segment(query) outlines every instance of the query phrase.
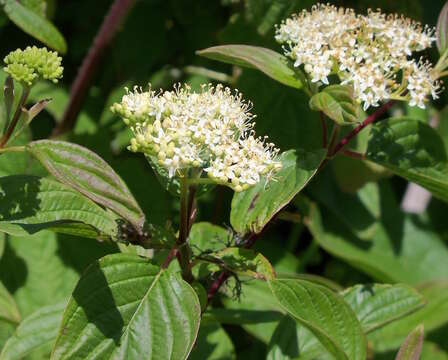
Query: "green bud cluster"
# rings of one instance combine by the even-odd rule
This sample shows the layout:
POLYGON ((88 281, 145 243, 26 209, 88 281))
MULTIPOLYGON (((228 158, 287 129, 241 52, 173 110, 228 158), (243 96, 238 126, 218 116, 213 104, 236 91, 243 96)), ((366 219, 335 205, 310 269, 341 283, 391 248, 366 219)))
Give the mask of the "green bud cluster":
POLYGON ((5 64, 7 65, 4 69, 13 79, 22 83, 28 86, 30 86, 40 78, 52 81, 52 82, 57 83, 60 78, 62 78, 63 68, 61 65, 62 58, 55 52, 50 51, 45 48, 38 48, 35 46, 31 47, 28 47, 24 50, 18 49, 9 53, 4 59, 5 64))

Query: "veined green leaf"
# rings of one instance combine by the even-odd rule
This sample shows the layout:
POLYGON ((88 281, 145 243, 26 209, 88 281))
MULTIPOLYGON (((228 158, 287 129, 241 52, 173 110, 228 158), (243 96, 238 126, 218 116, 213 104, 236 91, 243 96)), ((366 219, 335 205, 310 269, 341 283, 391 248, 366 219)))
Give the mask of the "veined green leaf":
POLYGON ((1 230, 9 232, 14 235, 20 235, 20 229, 24 230, 29 234, 45 229, 59 226, 64 223, 79 222, 89 225, 102 233, 113 237, 117 236, 117 226, 114 217, 85 197, 62 184, 50 179, 31 176, 14 175, 0 178, 0 226, 4 225, 1 230))
POLYGON ((18 0, 1 0, 1 3, 5 12, 9 19, 25 32, 60 53, 65 54, 67 47, 66 41, 62 35, 51 22, 40 16, 32 10, 24 6, 18 0))
POLYGON ((358 121, 359 114, 360 110, 359 105, 354 98, 352 87, 347 85, 329 85, 321 91, 313 96, 312 97, 309 102, 311 110, 321 111, 339 125, 347 125, 358 121))
POLYGON ((278 211, 279 211, 286 205, 302 190, 315 174, 325 155, 325 150, 319 150, 312 152, 308 152, 301 150, 290 150, 281 154, 280 158, 283 168, 276 174, 275 179, 266 184, 264 180, 250 189, 234 195, 231 208, 230 222, 235 230, 241 233, 249 233, 247 232, 259 233, 278 211))
POLYGON ((370 136, 366 155, 368 159, 385 167, 395 174, 403 177, 412 182, 414 182, 430 191, 433 195, 445 201, 448 201, 448 156, 442 139, 437 132, 428 125, 417 120, 405 118, 397 118, 381 122, 373 126, 370 136))
POLYGON ((137 230, 142 230, 145 220, 145 216, 124 182, 104 160, 93 152, 79 145, 63 141, 42 140, 29 143, 27 149, 32 155, 36 157, 55 178, 78 191, 92 200, 112 210, 135 226, 137 230))
POLYGON ((83 358, 120 359, 141 358, 168 359, 186 359, 192 348, 198 332, 201 312, 199 301, 195 292, 178 274, 173 274, 150 263, 148 259, 144 259, 134 255, 116 254, 104 257, 87 269, 74 291, 65 311, 54 350, 51 359, 74 359, 83 358))
POLYGON ((41 346, 55 341, 57 336, 58 328, 62 318, 63 311, 65 307, 65 302, 55 305, 45 306, 24 319, 17 328, 11 338, 7 341, 0 354, 0 360, 20 360, 37 348, 41 346))
POLYGON ((424 329, 423 325, 419 325, 416 329, 411 332, 405 340, 400 349, 397 355, 396 360, 419 360, 423 345, 424 329))
POLYGON ((324 347, 337 359, 352 360, 365 360, 366 356, 366 340, 362 331, 361 325, 350 307, 341 296, 322 286, 311 283, 307 281, 291 279, 276 279, 269 282, 272 292, 280 304, 295 320, 313 333, 324 347))
POLYGON ((220 61, 240 66, 258 69, 273 79, 285 85, 299 89, 303 86, 298 75, 299 70, 292 68, 289 64, 288 59, 283 55, 269 49, 255 46, 243 45, 222 45, 208 48, 197 52, 197 54, 211 59, 220 61))
POLYGON ((196 343, 189 357, 189 360, 231 360, 235 359, 235 351, 234 346, 230 338, 224 329, 218 324, 211 324, 207 325, 201 325, 196 343))
POLYGON ((362 326, 364 332, 368 333, 387 324, 416 311, 426 304, 422 295, 417 292, 416 290, 409 286, 401 284, 394 285, 380 284, 372 284, 370 285, 357 285, 343 291, 342 295, 347 303, 350 305, 357 316, 362 326))

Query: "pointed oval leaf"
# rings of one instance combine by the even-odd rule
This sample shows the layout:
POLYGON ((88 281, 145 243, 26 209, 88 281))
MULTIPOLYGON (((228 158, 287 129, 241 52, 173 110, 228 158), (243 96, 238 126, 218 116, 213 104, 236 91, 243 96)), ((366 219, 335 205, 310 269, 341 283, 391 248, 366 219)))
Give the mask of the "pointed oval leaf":
POLYGON ((18 309, 14 299, 11 295, 6 287, 0 281, 0 319, 6 320, 12 323, 19 323, 21 318, 20 313, 18 309))
POLYGON ((357 285, 343 291, 342 295, 347 303, 350 305, 357 316, 362 326, 365 333, 368 333, 418 310, 425 305, 425 301, 422 295, 417 292, 414 288, 403 284, 392 285, 382 284, 372 284, 370 285, 357 285))
POLYGON ((342 85, 331 85, 326 87, 320 92, 316 94, 310 99, 309 104, 311 109, 317 111, 321 111, 339 125, 349 125, 358 121, 359 113, 359 105, 354 98, 352 86, 342 85))
POLYGON ((27 145, 28 151, 39 160, 52 175, 61 182, 73 188, 86 196, 92 200, 110 209, 130 222, 137 230, 141 231, 145 221, 145 216, 124 182, 108 164, 103 159, 93 152, 79 145, 63 141, 42 140, 33 142, 27 145))
POLYGON ((295 320, 313 333, 324 347, 337 359, 352 360, 366 360, 366 340, 362 331, 361 325, 350 307, 341 296, 322 286, 314 284, 304 280, 288 279, 277 279, 268 282, 272 292, 280 304, 295 320))
POLYGON ((21 229, 31 234, 44 229, 60 226, 64 223, 80 222, 91 226, 100 232, 113 237, 117 236, 117 225, 114 217, 87 198, 66 186, 53 180, 36 176, 14 175, 0 178, 0 228, 4 231, 16 235, 23 235, 20 231, 21 229))
POLYGON ((197 52, 197 54, 211 59, 244 67, 253 68, 258 69, 273 79, 285 85, 299 89, 303 86, 298 75, 299 70, 295 69, 290 66, 287 58, 281 54, 266 48, 246 45, 222 45, 208 48, 197 52))
POLYGON ((412 182, 414 182, 430 191, 433 195, 444 201, 448 201, 448 156, 442 139, 434 129, 418 120, 406 118, 397 118, 382 122, 373 126, 370 136, 366 155, 368 159, 383 166, 391 171, 395 174, 403 177, 412 182))
POLYGON ((24 6, 18 0, 3 0, 1 1, 4 11, 10 20, 25 32, 60 53, 65 54, 67 47, 66 41, 62 35, 53 24, 33 11, 24 6))
POLYGON ((397 355, 396 360, 419 360, 422 349, 423 343, 424 333, 424 329, 423 325, 419 325, 418 327, 409 334, 405 341, 402 345, 397 355))
POLYGON ((51 359, 75 359, 84 358, 113 359, 186 359, 192 348, 198 332, 201 312, 199 300, 194 290, 176 274, 161 270, 146 259, 131 254, 115 254, 104 257, 87 269, 74 291, 65 311, 54 350, 51 359))
POLYGON ((17 328, 11 338, 8 339, 1 352, 0 356, 0 360, 19 360, 30 354, 34 350, 41 346, 55 341, 65 305, 65 302, 55 305, 45 306, 24 319, 17 328))
POLYGON ((231 210, 230 221, 234 229, 241 233, 249 233, 247 232, 259 233, 275 214, 281 210, 286 205, 302 190, 315 174, 325 156, 325 150, 320 150, 309 152, 302 150, 291 150, 281 154, 280 160, 283 166, 281 170, 276 174, 275 179, 266 184, 264 180, 252 188, 240 193, 235 193, 232 201, 231 210))
POLYGON ((436 41, 439 52, 441 55, 447 49, 448 41, 448 2, 446 2, 441 11, 438 18, 436 29, 436 41))

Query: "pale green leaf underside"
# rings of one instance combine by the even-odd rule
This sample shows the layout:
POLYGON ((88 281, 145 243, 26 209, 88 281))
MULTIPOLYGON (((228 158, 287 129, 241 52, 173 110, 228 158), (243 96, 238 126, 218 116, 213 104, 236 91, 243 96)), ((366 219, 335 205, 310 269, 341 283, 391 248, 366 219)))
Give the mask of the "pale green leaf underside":
POLYGON ((65 302, 55 305, 46 306, 40 309, 23 320, 17 328, 11 338, 9 338, 2 350, 0 356, 0 360, 17 360, 21 359, 42 345, 53 342, 56 338, 59 324, 62 318, 63 311, 65 306, 65 302))
POLYGON ((145 259, 129 254, 116 254, 104 257, 88 268, 76 287, 65 311, 53 354, 51 359, 186 359, 191 350, 197 335, 200 319, 200 305, 196 294, 192 288, 177 275, 160 269, 145 259))
POLYGON ((51 174, 61 182, 75 189, 94 201, 112 210, 133 224, 136 228, 141 229, 145 220, 144 214, 124 182, 106 162, 96 154, 88 149, 76 144, 62 141, 41 140, 29 143, 26 149, 40 161, 51 174))
POLYGON ((283 167, 268 184, 263 180, 251 189, 235 194, 232 201, 230 220, 232 225, 235 230, 241 233, 245 233, 250 232, 259 233, 274 215, 292 200, 306 185, 315 174, 325 155, 325 150, 319 150, 312 152, 308 152, 301 150, 290 150, 281 154, 279 159, 283 167))
POLYGON ((282 306, 295 320, 313 333, 320 342, 336 359, 353 360, 365 360, 366 356, 366 341, 360 324, 354 313, 342 297, 325 287, 302 280, 284 279, 278 279, 269 282, 272 292, 282 306))
POLYGON ((269 49, 261 47, 245 45, 222 45, 208 48, 197 52, 200 55, 212 59, 240 66, 258 69, 273 79, 285 85, 295 88, 300 89, 302 84, 297 75, 297 71, 292 68, 288 63, 288 59, 283 55, 269 49))
POLYGON ((5 12, 9 19, 25 32, 48 46, 63 54, 67 51, 67 45, 64 38, 54 25, 43 17, 39 16, 36 12, 24 6, 17 0, 2 0, 1 3, 5 12))
POLYGON ((24 235, 21 229, 31 234, 46 228, 62 227, 64 223, 84 223, 104 234, 111 236, 116 236, 117 227, 114 217, 93 202, 77 192, 62 184, 50 179, 34 176, 15 175, 0 178, 0 229, 14 235, 24 235))
POLYGON ((11 295, 6 287, 0 281, 0 319, 8 321, 14 323, 19 323, 21 316, 13 297, 11 295))

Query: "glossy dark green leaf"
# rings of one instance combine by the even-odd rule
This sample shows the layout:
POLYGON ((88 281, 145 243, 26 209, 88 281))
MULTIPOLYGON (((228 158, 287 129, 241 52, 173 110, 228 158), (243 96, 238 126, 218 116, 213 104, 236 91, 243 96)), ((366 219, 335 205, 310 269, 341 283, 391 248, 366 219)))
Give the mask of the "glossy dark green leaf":
POLYGON ((442 55, 447 48, 448 42, 448 2, 445 4, 440 12, 437 23, 436 32, 436 39, 437 47, 439 51, 440 55, 441 53, 442 55))
POLYGON ((366 341, 360 324, 355 314, 350 307, 341 296, 333 292, 327 288, 307 281, 291 279, 277 279, 269 282, 272 291, 282 308, 299 323, 312 332, 320 342, 336 359, 353 360, 359 359, 365 360, 366 356, 366 341))
POLYGON ((399 319, 416 311, 425 305, 425 301, 422 295, 410 286, 399 284, 395 285, 377 284, 369 285, 357 285, 343 291, 342 294, 345 300, 352 308, 359 320, 365 333, 368 333, 389 323, 399 319))
POLYGON ((368 159, 383 166, 391 171, 395 174, 403 177, 412 182, 414 182, 430 191, 433 195, 445 201, 448 201, 448 156, 442 139, 436 131, 428 125, 417 120, 404 118, 397 118, 387 120, 374 125, 371 132, 366 155, 368 159))
POLYGON ((22 235, 21 229, 31 234, 41 230, 58 226, 62 223, 80 222, 89 225, 102 233, 113 237, 117 236, 117 226, 114 217, 93 202, 77 192, 62 184, 53 180, 32 176, 25 176, 17 175, 0 178, 0 228, 3 224, 2 230, 15 235, 22 235))
POLYGON ((396 360, 419 360, 422 349, 424 334, 424 329, 423 325, 419 325, 418 327, 411 332, 405 340, 400 349, 397 355, 396 360))
POLYGON ((42 17, 32 10, 24 6, 17 0, 2 0, 1 3, 5 12, 9 19, 25 32, 57 51, 63 54, 67 51, 67 45, 65 39, 52 23, 42 17))
POLYGON ((23 358, 31 353, 36 349, 43 345, 54 342, 57 336, 58 328, 62 318, 63 311, 65 307, 65 302, 55 305, 45 306, 24 319, 17 328, 11 338, 7 341, 0 354, 0 360, 18 360, 23 358))
POLYGON ((290 150, 282 154, 280 158, 283 168, 275 175, 276 179, 267 183, 262 181, 251 189, 235 194, 232 201, 230 220, 232 225, 235 230, 241 233, 246 233, 250 232, 257 233, 261 232, 264 227, 275 215, 279 211, 286 205, 302 190, 315 174, 325 155, 325 150, 319 150, 312 152, 308 152, 301 150, 290 150))
POLYGON ((114 211, 135 226, 138 230, 142 230, 145 220, 145 216, 124 182, 108 164, 100 157, 93 152, 81 146, 69 142, 46 140, 31 142, 26 149, 41 162, 45 167, 55 178, 85 195, 92 200, 114 211))
POLYGON ((9 292, 7 288, 0 282, 0 319, 8 321, 15 324, 20 322, 21 316, 14 299, 9 292))
POLYGON ((299 355, 299 344, 304 340, 298 337, 297 328, 297 324, 295 320, 288 316, 284 316, 282 320, 279 323, 269 343, 268 347, 267 360, 285 360, 296 359, 299 355))
POLYGON ((54 350, 51 359, 99 358, 104 359, 140 359, 144 358, 165 359, 186 359, 192 348, 198 332, 201 312, 198 298, 194 290, 176 274, 161 270, 146 259, 134 255, 117 254, 104 257, 90 267, 83 275, 74 291, 65 311, 54 350))
POLYGON ((291 67, 287 58, 283 55, 269 49, 255 46, 243 45, 224 45, 213 47, 198 51, 197 54, 205 57, 224 62, 240 66, 258 69, 273 79, 285 85, 299 89, 303 86, 297 73, 301 70, 296 70, 291 67))
POLYGON ((329 85, 310 99, 309 104, 311 109, 317 111, 321 111, 332 120, 336 122, 339 125, 347 125, 359 121, 359 105, 354 98, 352 86, 342 85, 329 85))

